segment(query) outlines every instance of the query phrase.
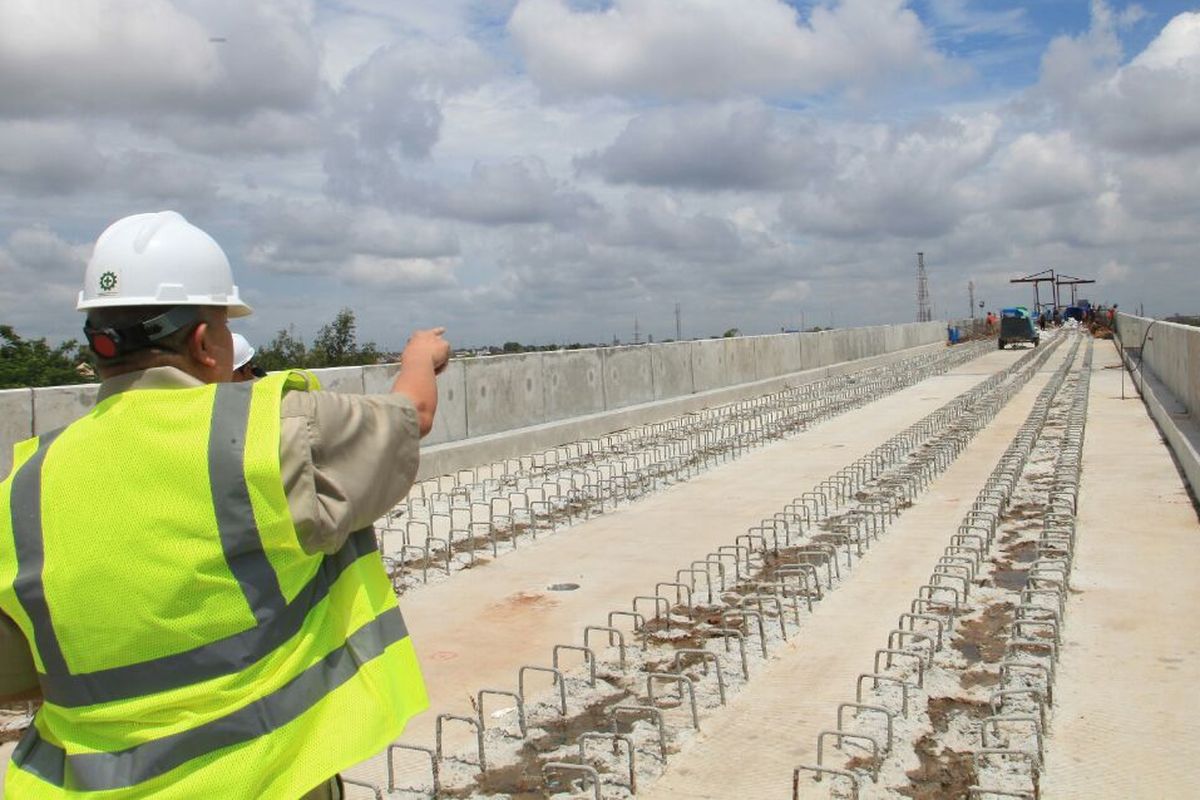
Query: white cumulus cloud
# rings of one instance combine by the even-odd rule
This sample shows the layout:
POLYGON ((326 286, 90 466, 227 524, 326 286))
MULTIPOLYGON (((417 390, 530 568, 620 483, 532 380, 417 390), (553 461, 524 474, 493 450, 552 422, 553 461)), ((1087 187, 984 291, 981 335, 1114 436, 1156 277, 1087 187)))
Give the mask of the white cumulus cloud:
POLYGON ((1200 146, 1200 67, 1200 12, 1188 12, 1175 16, 1143 51, 1123 66, 1119 64, 1120 50, 1115 30, 1116 22, 1104 3, 1097 3, 1091 30, 1078 37, 1061 37, 1052 43, 1043 60, 1041 88, 1066 122, 1082 134, 1110 148, 1135 153, 1176 152, 1200 146))
POLYGON ((552 96, 603 94, 667 98, 712 98, 747 93, 817 93, 844 88, 861 89, 887 83, 902 75, 929 74, 945 67, 945 59, 934 49, 918 16, 901 0, 841 0, 812 7, 806 20, 782 0, 616 0, 597 10, 578 10, 563 0, 519 0, 508 26, 534 80, 552 96))
POLYGON ((308 25, 309 5, 302 0, 272 0, 250 3, 227 0, 181 3, 164 0, 96 0, 82 3, 71 0, 8 0, 0 5, 0 114, 12 116, 89 112, 101 116, 169 110, 197 115, 234 116, 262 107, 295 108, 309 104, 317 87, 318 53, 308 25))

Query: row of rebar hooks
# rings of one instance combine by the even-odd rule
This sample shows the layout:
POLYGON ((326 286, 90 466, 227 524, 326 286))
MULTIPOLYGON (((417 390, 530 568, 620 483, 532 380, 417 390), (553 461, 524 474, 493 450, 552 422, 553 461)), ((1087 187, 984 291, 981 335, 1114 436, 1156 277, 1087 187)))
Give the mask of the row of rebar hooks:
MULTIPOLYGON (((818 782, 826 775, 843 781, 852 798, 858 798, 862 773, 876 782, 882 759, 893 750, 895 716, 908 716, 916 695, 924 689, 925 670, 933 664, 935 654, 949 644, 955 622, 993 546, 997 530, 1049 414, 1051 404, 1069 376, 1079 345, 1077 338, 1065 360, 1038 395, 1029 414, 997 464, 934 567, 928 581, 918 587, 917 595, 888 635, 887 646, 876 651, 872 671, 858 675, 854 701, 842 703, 837 708, 836 727, 818 733, 816 764, 797 764, 792 773, 793 798, 799 798, 802 774, 818 782), (861 769, 836 768, 825 763, 827 741, 839 750, 846 741, 866 749, 868 757, 861 769), (860 717, 875 724, 867 727, 859 722, 860 717), (848 711, 857 727, 848 727, 848 711)), ((998 726, 1020 722, 1002 703, 1018 698, 1018 691, 1001 689, 993 699, 994 714, 984 724, 982 760, 1006 755, 986 746, 988 731, 999 731, 998 726)), ((1066 447, 1059 463, 1076 465, 1073 474, 1068 466, 1057 470, 1053 498, 1064 497, 1059 486, 1078 486, 1078 457, 1071 458, 1066 447)), ((1078 415, 1077 438, 1082 443, 1082 420, 1086 413, 1086 384, 1083 384, 1082 412, 1077 393, 1071 419, 1078 415)), ((1047 359, 1061 340, 1057 338, 1051 347, 1042 350, 1028 377, 1047 359)), ((1007 402, 1022 384, 1011 383, 1005 397, 994 398, 1007 402)), ((1090 348, 1082 367, 1086 371, 1090 362, 1090 348)))
POLYGON ((1022 796, 1036 800, 1040 797, 1039 775, 1044 763, 1044 741, 1047 734, 1048 712, 1054 701, 1054 687, 1076 539, 1076 512, 1088 405, 1093 341, 1089 338, 1066 416, 1036 552, 1020 594, 1020 602, 1015 609, 1012 630, 1000 668, 1001 685, 991 698, 992 716, 982 720, 980 748, 974 753, 977 769, 983 770, 999 761, 1027 763, 1031 786, 1025 794, 978 784, 969 789, 972 799, 1022 796))
MULTIPOLYGON (((972 435, 982 428, 1049 355, 1049 349, 1028 355, 965 392, 784 506, 782 510, 706 557, 678 570, 672 579, 657 583, 653 594, 634 596, 628 609, 609 612, 605 625, 587 626, 583 632, 583 644, 557 645, 553 651, 553 666, 525 665, 518 672, 518 692, 488 689, 479 692, 475 717, 441 715, 439 725, 452 722, 470 725, 475 732, 477 764, 486 771, 484 696, 500 694, 516 702, 520 736, 527 736, 526 676, 536 671, 549 674, 558 693, 558 714, 568 715, 567 684, 560 658, 575 650, 588 672, 588 686, 595 686, 598 657, 609 654, 594 647, 593 636, 605 637, 610 652, 615 646, 616 668, 626 671, 626 633, 644 650, 661 626, 685 625, 708 638, 721 639, 727 653, 737 646, 735 665, 749 679, 749 646, 756 636, 762 658, 768 657, 766 625, 778 623, 781 638, 788 638, 787 614, 799 624, 801 604, 809 610, 842 576, 842 554, 849 569, 894 518, 959 454, 972 435), (773 571, 771 581, 759 579, 768 565, 773 571)), ((677 648, 671 671, 646 673, 644 699, 610 708, 612 730, 591 732, 580 742, 579 763, 562 761, 546 765, 547 778, 573 778, 600 796, 598 767, 584 762, 586 742, 605 738, 626 758, 623 785, 636 792, 636 743, 632 733, 622 734, 618 726, 625 719, 641 718, 650 721, 658 759, 666 760, 668 738, 664 709, 657 705, 658 687, 666 684, 687 707, 692 727, 699 728, 697 691, 713 682, 718 704, 726 701, 726 678, 718 654, 699 648, 677 648)), ((434 763, 443 757, 440 733, 438 747, 426 751, 434 763)))
POLYGON ((455 554, 462 554, 472 566, 481 547, 498 557, 502 544, 516 550, 523 535, 532 538, 633 501, 663 486, 686 479, 741 455, 745 451, 791 435, 823 419, 834 416, 956 366, 987 351, 980 343, 783 389, 778 392, 689 413, 674 418, 563 445, 536 454, 510 459, 427 480, 415 486, 407 499, 388 515, 379 529, 380 548, 397 591, 402 592, 418 577, 425 584, 430 568, 453 572, 455 554))

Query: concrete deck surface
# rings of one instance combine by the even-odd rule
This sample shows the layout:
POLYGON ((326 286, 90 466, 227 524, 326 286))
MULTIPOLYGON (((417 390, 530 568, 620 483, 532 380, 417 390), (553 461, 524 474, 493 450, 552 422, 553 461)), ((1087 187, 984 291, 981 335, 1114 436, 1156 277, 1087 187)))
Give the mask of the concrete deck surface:
POLYGON ((816 763, 816 735, 834 726, 837 704, 854 698, 856 675, 870 671, 875 650, 886 645, 888 634, 930 573, 954 531, 1032 407, 1038 393, 1066 354, 1065 348, 1051 357, 1040 371, 974 440, 953 464, 898 519, 864 559, 857 564, 850 579, 818 605, 786 647, 776 649, 776 659, 754 676, 745 690, 703 724, 704 730, 689 747, 669 761, 665 775, 639 795, 649 799, 684 798, 723 800, 732 797, 781 798, 790 796, 792 771, 797 763, 816 763))
MULTIPOLYGON (((1046 798, 1200 797, 1200 740, 1191 729, 1200 714, 1197 656, 1200 649, 1200 524, 1168 452, 1139 400, 1119 400, 1119 374, 1111 345, 1097 343, 1087 432, 1073 597, 1069 605, 1043 784, 1046 798)), ((628 608, 632 595, 652 592, 654 584, 783 507, 787 501, 1022 354, 1004 350, 823 423, 791 440, 775 443, 677 486, 509 553, 494 562, 409 594, 400 602, 430 683, 432 710, 413 721, 403 740, 431 746, 436 712, 470 713, 469 697, 483 687, 514 688, 520 664, 549 664, 553 644, 579 642, 584 625, 603 624, 608 609, 628 608), (548 583, 580 583, 578 592, 546 592, 548 583)), ((851 579, 821 603, 788 645, 775 648, 779 658, 756 670, 748 687, 705 721, 701 735, 671 761, 664 777, 638 794, 655 798, 787 797, 793 764, 814 759, 816 732, 832 724, 837 703, 853 697, 855 675, 863 672, 939 554, 1062 355, 1057 353, 855 568, 851 579)), ((349 774, 382 782, 383 759, 374 758, 349 774)), ((0 746, 0 778, 13 746, 0 746)))
POLYGON ((1075 562, 1071 580, 1073 592, 1066 611, 1054 711, 1042 785, 1045 799, 1200 798, 1200 737, 1195 726, 1200 718, 1200 521, 1184 484, 1159 432, 1125 378, 1126 400, 1121 400, 1119 361, 1111 342, 1096 343, 1084 453, 1075 562))
POLYGON ((482 568, 460 573, 445 582, 420 589, 402 599, 401 606, 421 658, 430 692, 431 712, 412 720, 403 740, 432 746, 436 712, 472 713, 467 699, 483 688, 516 688, 518 668, 525 664, 549 665, 554 644, 580 644, 584 626, 605 623, 608 610, 629 609, 634 595, 653 594, 656 581, 672 580, 676 570, 727 543, 823 479, 1019 357, 1020 352, 995 352, 943 375, 932 377, 886 398, 825 421, 794 438, 772 444, 604 516, 597 517, 508 554, 482 568), (579 583, 577 592, 548 592, 547 585, 562 582, 579 583))
MULTIPOLYGON (((791 440, 774 443, 687 481, 533 543, 522 540, 519 550, 482 567, 455 574, 449 580, 413 591, 401 599, 401 607, 418 652, 430 691, 431 710, 412 721, 402 740, 432 747, 436 713, 471 713, 470 699, 481 688, 516 688, 518 667, 527 663, 550 665, 553 644, 579 642, 584 625, 605 623, 608 610, 628 609, 633 595, 653 593, 655 582, 672 578, 675 570, 725 544, 837 470, 1021 356, 1021 351, 997 351, 882 399, 820 423, 791 440), (573 581, 582 587, 574 592, 547 592, 548 584, 573 581)), ((382 756, 350 771, 354 776, 381 782, 386 778, 382 756)), ((447 730, 447 747, 460 747, 471 741, 462 727, 447 730)), ((1 753, 0 777, 8 762, 11 744, 1 753)))

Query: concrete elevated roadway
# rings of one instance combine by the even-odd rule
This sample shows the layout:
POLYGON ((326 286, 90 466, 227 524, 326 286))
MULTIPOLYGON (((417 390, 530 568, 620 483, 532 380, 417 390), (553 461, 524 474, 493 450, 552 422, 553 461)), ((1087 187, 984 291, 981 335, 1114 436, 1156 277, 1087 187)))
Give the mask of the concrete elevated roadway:
MULTIPOLYGON (((1043 797, 1196 797, 1200 745, 1190 731, 1200 705, 1193 688, 1200 677, 1197 569, 1200 565, 1200 525, 1186 486, 1140 401, 1120 399, 1118 357, 1110 342, 1099 342, 1090 369, 1091 387, 1079 499, 1078 540, 1041 776, 1043 797)), ((432 747, 436 712, 475 716, 472 699, 483 688, 516 690, 517 669, 526 664, 549 664, 555 644, 580 644, 584 626, 605 624, 608 610, 629 608, 632 596, 654 594, 654 586, 779 511, 796 496, 1022 357, 1023 351, 997 351, 835 417, 628 505, 567 527, 482 565, 407 592, 400 603, 423 660, 432 709, 412 723, 403 741, 432 747), (549 585, 578 583, 574 592, 549 591, 549 585)), ((853 699, 855 675, 865 671, 926 575, 1067 352, 1060 347, 893 523, 848 576, 763 658, 753 658, 749 682, 732 675, 729 705, 704 704, 699 734, 689 733, 680 709, 669 710, 672 748, 664 770, 639 749, 641 796, 669 798, 788 797, 794 765, 814 761, 816 734, 833 725, 838 702, 853 699)), ((487 789, 492 796, 538 794, 510 769, 522 756, 491 739, 496 765, 511 779, 471 784, 472 769, 448 758, 443 771, 455 797, 487 789)), ((385 761, 379 757, 349 772, 353 778, 386 785, 385 761)), ((876 785, 864 780, 864 797, 900 797, 906 786, 894 778, 876 785)), ((473 738, 452 728, 445 749, 474 759, 473 738)), ((571 679, 573 711, 590 699, 576 672, 571 679)), ((401 784, 424 780, 407 758, 401 784)), ((623 796, 619 777, 603 786, 605 796, 623 796)), ((645 695, 634 680, 617 684, 634 695, 645 695)), ((901 735, 894 749, 915 747, 901 735)), ((962 796, 932 792, 920 797, 962 796)))
MULTIPOLYGON (((1092 369, 1093 384, 1080 497, 1079 572, 1066 616, 1057 705, 1051 712, 1043 785, 1049 797, 1192 796, 1200 747, 1189 732, 1200 703, 1186 688, 1199 678, 1196 566, 1200 566, 1200 524, 1180 476, 1139 401, 1119 399, 1116 353, 1111 343, 1101 342, 1092 369), (1131 524, 1130 509, 1147 524, 1131 524)), ((547 663, 554 644, 578 642, 584 625, 603 624, 606 610, 628 607, 629 600, 773 513, 802 491, 1020 356, 1016 351, 996 352, 767 447, 637 503, 578 525, 472 572, 409 594, 401 605, 424 654, 434 710, 473 715, 468 699, 482 688, 513 688, 520 665, 547 663), (548 592, 548 585, 577 582, 578 591, 548 592)), ((1058 352, 871 550, 851 578, 816 609, 724 708, 707 711, 700 735, 685 738, 663 774, 640 794, 658 798, 787 797, 793 765, 814 759, 816 733, 832 726, 837 703, 852 698, 855 675, 866 670, 883 641, 1016 432, 1063 353, 1058 352)), ((432 743, 433 718, 415 720, 405 741, 432 743)), ((898 796, 898 785, 871 787, 869 796, 898 796)), ((363 777, 382 782, 382 766, 362 768, 363 777)), ((468 736, 448 739, 470 751, 468 736)))

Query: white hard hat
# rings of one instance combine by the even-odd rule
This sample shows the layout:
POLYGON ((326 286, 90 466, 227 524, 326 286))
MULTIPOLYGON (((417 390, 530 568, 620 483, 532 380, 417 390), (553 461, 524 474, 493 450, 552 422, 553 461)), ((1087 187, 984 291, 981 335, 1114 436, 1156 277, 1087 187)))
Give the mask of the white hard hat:
POLYGON ((232 333, 233 347, 233 370, 239 369, 249 362, 255 354, 256 350, 243 335, 236 333, 232 333))
POLYGON ((107 307, 197 305, 227 307, 229 317, 245 316, 253 312, 240 298, 227 257, 215 240, 175 211, 130 215, 112 224, 99 237, 86 270, 83 289, 78 295, 77 310, 107 307))

